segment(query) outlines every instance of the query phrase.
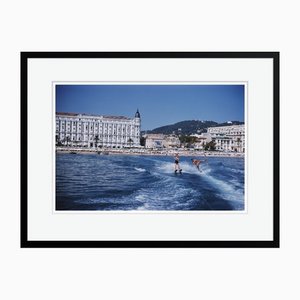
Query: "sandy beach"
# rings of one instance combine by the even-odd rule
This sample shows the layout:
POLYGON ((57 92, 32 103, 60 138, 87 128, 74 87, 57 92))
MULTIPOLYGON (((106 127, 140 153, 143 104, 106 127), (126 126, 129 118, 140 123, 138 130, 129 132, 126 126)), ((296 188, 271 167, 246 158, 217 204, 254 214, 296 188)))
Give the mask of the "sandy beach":
POLYGON ((192 156, 190 157, 199 156, 224 157, 244 157, 244 153, 229 152, 211 151, 188 150, 184 149, 173 150, 165 150, 167 149, 162 150, 142 149, 108 149, 102 150, 77 148, 73 147, 56 147, 56 152, 59 153, 85 154, 113 155, 130 155, 153 156, 173 156, 176 152, 181 156, 192 156))

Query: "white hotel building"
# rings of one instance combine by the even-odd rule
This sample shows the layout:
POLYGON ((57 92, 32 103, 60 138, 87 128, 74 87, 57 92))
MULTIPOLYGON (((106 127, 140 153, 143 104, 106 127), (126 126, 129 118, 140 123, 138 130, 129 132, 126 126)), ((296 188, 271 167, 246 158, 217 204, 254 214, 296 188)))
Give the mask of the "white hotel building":
POLYGON ((216 144, 216 150, 224 151, 245 152, 245 126, 243 125, 232 125, 232 126, 210 127, 207 131, 215 142, 216 144))
POLYGON ((141 118, 138 109, 134 118, 130 118, 121 116, 108 116, 83 114, 65 113, 56 113, 56 145, 63 145, 76 147, 99 148, 113 148, 136 147, 140 147, 140 140, 141 118))

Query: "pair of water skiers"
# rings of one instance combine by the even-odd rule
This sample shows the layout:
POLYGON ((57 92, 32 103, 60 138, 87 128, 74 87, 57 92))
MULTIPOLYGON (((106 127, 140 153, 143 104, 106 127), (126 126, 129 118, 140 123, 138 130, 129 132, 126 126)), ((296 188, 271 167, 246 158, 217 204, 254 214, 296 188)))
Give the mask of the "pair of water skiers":
MULTIPOLYGON (((181 167, 180 169, 179 160, 179 155, 180 154, 176 153, 174 158, 175 160, 175 173, 179 172, 180 174, 182 171, 181 167)), ((201 163, 206 161, 206 160, 204 161, 195 159, 191 159, 193 165, 195 165, 200 172, 200 165, 201 163)))

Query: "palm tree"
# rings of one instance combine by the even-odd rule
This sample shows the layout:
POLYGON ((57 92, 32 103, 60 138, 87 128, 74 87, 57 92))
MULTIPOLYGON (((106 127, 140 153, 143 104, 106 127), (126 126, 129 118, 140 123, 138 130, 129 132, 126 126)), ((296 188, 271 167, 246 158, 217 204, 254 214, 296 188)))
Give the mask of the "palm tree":
POLYGON ((131 138, 128 140, 129 145, 130 143, 130 148, 131 148, 133 141, 131 138))
POLYGON ((141 146, 145 146, 146 138, 145 137, 141 137, 140 140, 140 144, 141 146))
POLYGON ((211 141, 205 144, 204 149, 204 150, 208 151, 206 150, 214 151, 216 148, 216 144, 214 140, 211 141))
POLYGON ((69 136, 66 137, 67 147, 69 146, 70 138, 69 136))
POLYGON ((237 138, 238 152, 240 152, 240 146, 241 138, 239 137, 237 138))
POLYGON ((60 142, 60 140, 59 135, 56 135, 56 145, 58 146, 60 142))
POLYGON ((95 141, 95 146, 97 149, 97 145, 99 140, 99 136, 97 134, 94 139, 95 141))

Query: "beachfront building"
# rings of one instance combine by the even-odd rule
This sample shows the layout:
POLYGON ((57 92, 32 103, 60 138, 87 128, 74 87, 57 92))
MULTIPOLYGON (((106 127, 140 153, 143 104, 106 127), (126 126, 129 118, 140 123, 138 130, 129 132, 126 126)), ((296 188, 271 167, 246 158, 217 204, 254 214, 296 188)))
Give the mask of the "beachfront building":
POLYGON ((189 135, 192 137, 196 137, 194 145, 193 143, 194 149, 200 150, 203 150, 206 144, 210 142, 211 142, 212 139, 210 134, 208 133, 203 133, 201 134, 193 134, 189 135))
POLYGON ((145 136, 144 134, 145 142, 145 148, 152 149, 160 149, 165 148, 169 149, 172 148, 176 148, 180 147, 180 141, 178 137, 179 136, 174 135, 154 134, 146 134, 145 136))
POLYGON ((244 124, 242 125, 223 126, 217 127, 210 127, 207 131, 211 136, 216 145, 216 150, 223 151, 245 152, 245 128, 244 124))
POLYGON ((140 147, 140 140, 141 118, 138 109, 133 118, 121 116, 115 116, 93 115, 85 114, 63 113, 56 113, 56 145, 70 146, 92 148, 113 148, 140 147))
POLYGON ((177 135, 167 135, 169 136, 165 136, 163 142, 163 146, 166 148, 176 148, 180 147, 180 141, 177 135))
POLYGON ((152 149, 160 149, 164 147, 164 141, 165 135, 163 134, 146 134, 145 136, 144 134, 145 142, 145 148, 152 149))

